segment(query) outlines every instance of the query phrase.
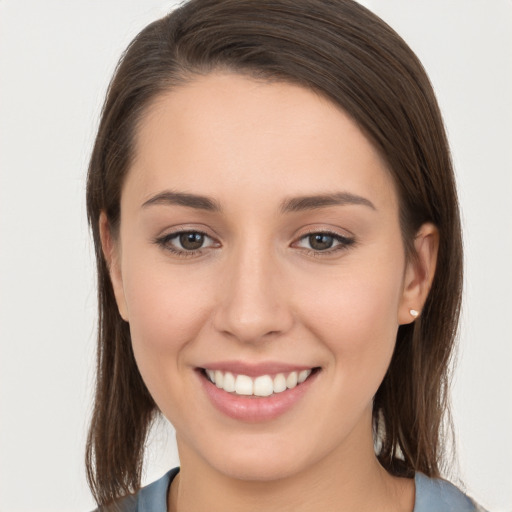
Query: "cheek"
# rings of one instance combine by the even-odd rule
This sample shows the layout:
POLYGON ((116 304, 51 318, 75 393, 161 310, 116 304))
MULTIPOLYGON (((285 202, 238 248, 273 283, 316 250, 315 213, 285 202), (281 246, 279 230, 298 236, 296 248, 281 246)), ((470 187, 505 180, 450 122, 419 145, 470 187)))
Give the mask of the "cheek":
POLYGON ((157 351, 165 351, 171 346, 184 341, 193 336, 198 323, 197 319, 201 311, 201 304, 197 302, 198 297, 185 288, 179 279, 169 279, 164 282, 161 278, 153 279, 150 272, 146 272, 140 280, 132 278, 126 288, 126 292, 130 321, 134 342, 141 344, 149 344, 157 351))
POLYGON ((383 376, 387 368, 394 348, 398 326, 398 308, 400 303, 403 268, 400 258, 395 256, 395 263, 391 257, 388 264, 368 260, 367 264, 351 265, 349 270, 336 272, 321 289, 305 282, 305 292, 302 300, 308 302, 307 313, 307 322, 310 330, 327 345, 335 361, 344 370, 339 374, 345 376, 350 373, 355 379, 372 373, 383 376))
POLYGON ((183 369, 183 354, 188 344, 198 337, 200 330, 204 327, 208 312, 208 295, 204 277, 199 275, 193 276, 172 268, 164 262, 152 262, 136 256, 124 262, 124 290, 128 307, 130 328, 133 348, 138 367, 151 393, 157 400, 162 391, 170 388, 170 381, 176 381, 175 386, 179 384, 179 377, 183 369))

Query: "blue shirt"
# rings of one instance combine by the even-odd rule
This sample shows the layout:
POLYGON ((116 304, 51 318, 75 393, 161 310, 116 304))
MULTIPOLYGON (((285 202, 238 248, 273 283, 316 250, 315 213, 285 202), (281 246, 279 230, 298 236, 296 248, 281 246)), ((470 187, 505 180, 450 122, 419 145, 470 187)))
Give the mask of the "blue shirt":
MULTIPOLYGON (((416 498, 413 512, 486 512, 479 506, 452 484, 445 480, 430 478, 423 474, 418 472, 415 476, 416 498)), ((158 480, 143 488, 136 494, 120 501, 120 512, 167 512, 167 495, 170 484, 180 469, 175 467, 158 480)))

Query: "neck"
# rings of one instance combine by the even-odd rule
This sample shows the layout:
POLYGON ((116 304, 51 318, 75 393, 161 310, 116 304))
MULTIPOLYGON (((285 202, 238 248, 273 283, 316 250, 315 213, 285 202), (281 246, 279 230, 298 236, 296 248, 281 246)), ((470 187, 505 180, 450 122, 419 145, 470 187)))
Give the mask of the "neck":
MULTIPOLYGON (((279 479, 260 481, 238 479, 214 469, 196 454, 178 441, 182 463, 179 476, 172 484, 168 502, 168 512, 196 511, 223 512, 230 509, 239 512, 262 510, 267 512, 282 511, 304 512, 313 510, 319 512, 380 511, 395 511, 412 512, 414 505, 414 480, 393 477, 379 464, 374 453, 371 431, 358 440, 354 439, 300 471, 279 479)), ((361 437, 357 432, 353 435, 361 437)))

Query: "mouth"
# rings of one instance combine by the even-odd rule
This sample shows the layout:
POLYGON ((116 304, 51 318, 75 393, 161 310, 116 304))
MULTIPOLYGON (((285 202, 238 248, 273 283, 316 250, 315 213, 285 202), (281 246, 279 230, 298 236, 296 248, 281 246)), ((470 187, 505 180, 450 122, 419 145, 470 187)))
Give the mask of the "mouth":
POLYGON ((219 389, 236 396, 251 397, 268 397, 281 394, 289 390, 292 390, 306 382, 312 375, 320 371, 320 367, 312 367, 312 368, 274 374, 265 374, 253 376, 249 376, 242 373, 238 374, 228 371, 217 370, 205 368, 199 369, 205 378, 219 389))
POLYGON ((306 395, 314 397, 311 393, 322 371, 321 367, 287 364, 269 361, 256 364, 239 361, 228 361, 206 364, 196 369, 204 393, 216 410, 222 414, 235 420, 250 423, 262 423, 275 420, 292 410, 296 410, 306 395))

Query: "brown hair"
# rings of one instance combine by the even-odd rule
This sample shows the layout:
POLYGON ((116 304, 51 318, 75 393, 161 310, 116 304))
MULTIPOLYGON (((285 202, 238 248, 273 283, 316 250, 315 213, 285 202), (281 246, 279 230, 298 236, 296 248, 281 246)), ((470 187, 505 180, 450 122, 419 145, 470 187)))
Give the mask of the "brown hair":
POLYGON ((89 167, 87 187, 87 211, 95 242, 98 274, 99 317, 96 396, 87 445, 87 473, 90 486, 98 504, 106 504, 139 488, 146 435, 158 410, 139 374, 132 351, 129 326, 119 315, 100 241, 99 214, 105 210, 114 233, 119 222, 122 185, 133 157, 137 125, 150 103, 160 94, 207 72, 222 69, 263 79, 295 83, 316 90, 344 109, 370 138, 386 160, 398 191, 402 232, 407 254, 413 258, 412 240, 421 224, 433 221, 440 233, 437 272, 421 316, 412 324, 400 326, 390 367, 376 394, 373 415, 380 463, 392 474, 410 476, 417 470, 433 477, 439 476, 443 457, 443 419, 447 411, 449 366, 459 317, 462 279, 462 247, 458 204, 448 145, 439 109, 430 83, 421 63, 403 40, 386 23, 352 0, 192 0, 165 17, 147 26, 130 44, 121 59, 108 90, 89 167))

